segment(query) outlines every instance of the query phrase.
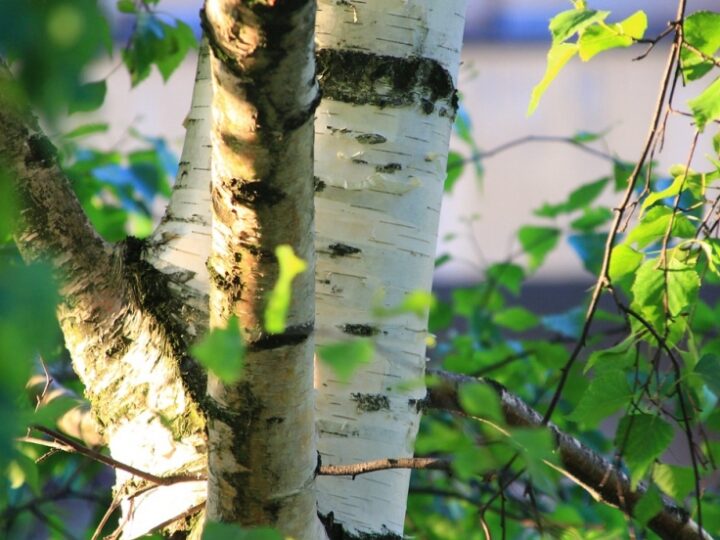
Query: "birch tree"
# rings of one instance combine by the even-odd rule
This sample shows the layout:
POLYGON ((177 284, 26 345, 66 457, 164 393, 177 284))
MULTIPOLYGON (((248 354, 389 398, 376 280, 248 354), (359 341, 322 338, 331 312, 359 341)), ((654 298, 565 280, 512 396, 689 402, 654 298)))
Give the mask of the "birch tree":
MULTIPOLYGON (((154 531, 180 538, 222 538, 222 524, 246 527, 269 526, 297 539, 402 538, 411 468, 441 471, 444 482, 498 480, 497 494, 473 504, 486 537, 490 534, 485 514, 499 497, 503 532, 512 488, 525 468, 531 478, 525 493, 535 508, 534 489, 556 470, 605 504, 645 524, 663 538, 710 538, 703 530, 697 487, 697 520, 653 484, 640 484, 634 467, 628 474, 549 421, 577 352, 572 353, 544 418, 497 382, 435 371, 429 393, 424 386, 431 282, 440 205, 448 161, 448 141, 458 105, 457 84, 465 0, 372 0, 367 2, 207 0, 201 13, 204 34, 178 175, 162 220, 148 238, 107 242, 91 225, 52 145, 40 128, 24 96, 25 64, 14 70, 0 66, 0 150, 14 203, 13 237, 26 263, 44 262, 51 268, 59 290, 58 321, 91 410, 76 408, 58 418, 65 435, 37 421, 23 441, 74 452, 112 466, 116 473, 112 509, 122 509, 114 537, 137 538, 154 531), (418 450, 432 455, 413 458, 422 410, 440 409, 473 423, 457 431, 450 447, 438 436, 421 440, 418 450), (274 323, 268 319, 279 284, 292 291, 274 323), (331 348, 354 368, 339 369, 325 358, 331 348), (101 442, 109 448, 109 457, 90 447, 101 442)), ((147 42, 131 41, 124 56, 135 83, 145 77, 153 61, 164 75, 187 47, 188 29, 153 20, 149 3, 118 2, 119 7, 138 16, 138 31, 149 31, 147 42), (150 61, 145 53, 149 42, 158 47, 150 61)), ((581 57, 584 31, 605 19, 582 4, 550 25, 558 48, 576 33, 581 57)), ((542 259, 550 248, 527 240, 540 230, 525 228, 519 239, 532 260, 542 259)), ((675 67, 682 46, 698 48, 677 30, 667 69, 675 67)), ((48 381, 40 392, 42 406, 70 392, 48 381)), ((609 29, 632 42, 643 37, 635 23, 609 29)), ((518 310, 492 316, 515 329, 518 310)), ((587 191, 572 196, 558 212, 573 211, 587 191)), ((66 34, 52 32, 55 11, 49 10, 47 32, 62 44, 66 34)), ((64 28, 89 9, 60 17, 64 28)), ((473 501, 472 497, 437 488, 434 492, 473 501)), ((99 86, 84 85, 80 94, 87 100, 99 86)), ((546 76, 533 99, 533 108, 549 81, 546 76)), ((497 282, 481 292, 487 303, 497 282)), ((512 288, 500 272, 490 278, 512 288)), ((658 348, 669 346, 650 330, 658 348)), ((46 96, 29 94, 41 107, 46 96)), ((645 155, 630 178, 637 179, 645 155)), ((609 279, 607 254, 602 277, 609 279)), ((546 346, 544 359, 558 352, 546 346)), ((467 161, 480 159, 477 147, 467 161)), ((677 390, 682 405, 686 389, 677 390)), ((638 322, 653 328, 641 314, 638 322)))

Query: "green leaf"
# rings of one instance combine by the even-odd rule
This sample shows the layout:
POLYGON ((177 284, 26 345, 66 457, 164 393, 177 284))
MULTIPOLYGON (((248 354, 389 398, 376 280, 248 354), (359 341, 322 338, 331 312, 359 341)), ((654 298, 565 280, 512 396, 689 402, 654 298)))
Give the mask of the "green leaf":
POLYGON ((642 496, 633 509, 634 518, 643 526, 647 524, 651 519, 664 509, 664 505, 659 491, 653 483, 642 496))
POLYGON ((698 96, 688 101, 691 110, 696 121, 697 128, 702 131, 707 124, 720 118, 720 76, 698 96))
POLYGON ((284 536, 274 529, 264 527, 245 529, 233 524, 212 522, 206 522, 202 534, 202 540, 284 540, 284 536))
POLYGON ((651 193, 646 197, 640 208, 644 210, 657 202, 677 195, 686 190, 692 192, 694 196, 699 196, 704 193, 706 182, 706 175, 697 173, 691 170, 686 173, 686 167, 683 165, 672 167, 670 172, 674 178, 673 182, 667 188, 660 191, 651 193))
POLYGON ((636 353, 634 345, 634 338, 631 336, 621 342, 609 348, 593 351, 588 359, 584 370, 586 374, 590 369, 595 368, 597 374, 609 370, 623 372, 635 363, 635 357, 636 353))
POLYGON ((616 281, 626 275, 634 273, 643 261, 644 255, 641 253, 624 244, 620 244, 613 247, 609 265, 609 276, 612 281, 616 281))
POLYGON ((232 316, 227 322, 226 328, 214 328, 191 348, 191 352, 198 361, 224 382, 231 383, 241 379, 245 348, 240 331, 240 323, 236 316, 232 316))
POLYGON ((542 80, 533 88, 530 101, 527 112, 528 116, 532 115, 536 109, 542 96, 561 70, 574 55, 578 53, 578 48, 576 44, 564 43, 558 43, 551 46, 547 56, 547 68, 542 80))
POLYGON ((542 490, 553 490, 558 483, 553 477, 552 469, 547 464, 558 464, 558 457, 555 451, 553 436, 549 430, 545 429, 521 428, 516 428, 511 430, 511 442, 519 451, 527 471, 535 485, 542 490))
POLYGON ((667 270, 659 268, 657 259, 651 259, 642 264, 637 271, 635 280, 632 286, 633 300, 632 305, 659 333, 663 333, 666 320, 666 310, 672 320, 687 312, 696 300, 700 285, 700 278, 695 268, 675 259, 670 259, 667 270))
POLYGON ((498 325, 507 328, 516 332, 523 332, 539 324, 540 320, 535 314, 522 307, 512 307, 496 312, 493 316, 493 321, 498 325))
POLYGON ((663 454, 671 442, 674 434, 672 426, 656 415, 641 413, 623 416, 616 431, 615 446, 622 452, 631 475, 633 490, 650 468, 654 461, 663 454))
MULTIPOLYGON (((647 211, 642 217, 640 221, 630 232, 625 241, 626 245, 636 243, 639 248, 643 248, 662 239, 666 233, 673 211, 672 209, 664 206, 654 206, 647 211)), ((676 238, 690 238, 694 237, 696 229, 686 216, 680 213, 674 216, 671 235, 676 238)))
POLYGON ((548 253, 556 247, 560 237, 560 230, 556 228, 533 226, 522 226, 518 233, 518 238, 523 249, 530 259, 530 268, 535 269, 541 266, 548 253))
POLYGON ((589 26, 602 21, 609 15, 610 11, 601 11, 582 9, 566 10, 558 14, 552 18, 549 24, 549 29, 552 35, 553 46, 557 45, 573 36, 574 34, 583 32, 589 26))
POLYGON ((90 135, 98 133, 102 133, 107 132, 109 125, 106 123, 90 123, 78 127, 68 132, 63 135, 65 139, 81 138, 90 135))
POLYGON ((608 182, 609 178, 603 178, 596 181, 583 185, 572 191, 565 202, 554 205, 546 204, 534 213, 539 216, 544 217, 555 217, 562 213, 567 213, 587 207, 601 194, 608 182))
POLYGON ((459 401, 464 411, 468 414, 488 420, 494 423, 504 424, 505 421, 500 402, 497 392, 495 391, 486 384, 480 383, 467 383, 461 385, 458 391, 458 395, 459 401))
POLYGON ((461 176, 464 170, 465 164, 465 160, 458 152, 450 151, 448 155, 447 168, 447 175, 444 186, 444 190, 446 193, 450 193, 461 176))
POLYGON ((491 281, 505 288, 516 296, 519 295, 522 284, 525 278, 525 273, 522 267, 512 263, 496 263, 487 268, 486 273, 486 278, 491 281))
POLYGON ((341 381, 345 382, 349 381, 356 369, 362 365, 372 362, 375 350, 372 341, 365 339, 357 339, 357 340, 341 343, 318 346, 317 352, 319 359, 330 367, 341 381))
MULTIPOLYGON (((720 13, 707 11, 698 11, 686 17, 683 22, 683 37, 685 42, 708 56, 714 56, 720 47, 720 13)), ((684 78, 690 81, 699 79, 712 69, 714 65, 711 61, 684 45, 681 50, 681 62, 684 78)))
POLYGON ((439 256, 435 259, 434 266, 436 269, 439 268, 452 260, 452 256, 446 253, 443 253, 443 254, 439 256))
POLYGON ((14 489, 18 489, 25 484, 29 486, 34 494, 40 495, 40 481, 38 467, 36 463, 21 452, 15 452, 13 461, 10 462, 7 473, 10 485, 14 489))
POLYGON ((279 266, 278 278, 274 288, 270 293, 264 315, 265 321, 265 328, 269 333, 277 334, 285 331, 286 319, 292 296, 292 282, 296 276, 304 272, 307 268, 307 263, 302 259, 296 256, 291 246, 283 244, 278 246, 275 251, 279 266))
POLYGON ((585 232, 589 232, 606 223, 613 217, 613 213, 608 207, 598 207, 594 208, 586 208, 582 216, 573 220, 570 224, 573 229, 585 232))
POLYGON ((694 372, 698 374, 709 389, 719 397, 720 397, 720 357, 713 354, 704 354, 695 367, 694 372))
POLYGON ((636 39, 641 39, 647 28, 647 15, 642 11, 637 11, 633 15, 618 23, 606 25, 599 24, 589 27, 580 37, 578 41, 580 58, 585 62, 599 53, 613 48, 628 47, 633 44, 636 39))
POLYGON ((695 483, 693 470, 687 467, 683 467, 664 464, 655 464, 653 468, 652 477, 656 485, 664 492, 676 500, 681 501, 694 489, 694 483, 695 483))
POLYGON ((601 372, 593 379, 573 412, 569 415, 569 419, 594 427, 599 422, 627 405, 632 396, 632 391, 623 371, 613 371, 601 372))
POLYGON ((606 131, 596 133, 592 132, 582 131, 578 132, 571 137, 571 141, 577 144, 585 144, 599 140, 607 134, 608 130, 604 130, 606 131))
POLYGON ((613 164, 613 175, 615 183, 615 190, 618 191, 625 189, 627 186, 628 181, 635 168, 635 163, 626 162, 619 160, 615 160, 613 164))
POLYGON ((136 13, 137 9, 134 0, 118 0, 116 5, 119 12, 124 13, 136 13))
POLYGON ((75 99, 68 104, 68 113, 71 114, 75 112, 86 112, 96 110, 103 104, 107 89, 105 80, 93 82, 81 85, 76 92, 75 99))

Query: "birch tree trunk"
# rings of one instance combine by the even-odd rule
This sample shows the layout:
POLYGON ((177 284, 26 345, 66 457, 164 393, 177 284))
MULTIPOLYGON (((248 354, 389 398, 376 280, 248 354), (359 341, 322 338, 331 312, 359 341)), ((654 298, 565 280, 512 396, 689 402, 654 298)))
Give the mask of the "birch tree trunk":
POLYGON ((204 13, 204 28, 210 44, 213 80, 212 177, 212 252, 210 260, 210 327, 224 326, 232 315, 236 315, 247 346, 242 377, 238 383, 227 383, 208 375, 208 425, 209 453, 207 515, 211 520, 251 525, 270 525, 297 539, 322 539, 325 533, 316 514, 315 473, 317 462, 314 421, 313 376, 314 275, 313 230, 313 117, 318 98, 313 47, 315 4, 312 0, 293 2, 245 2, 226 0, 207 0, 204 13), (310 268, 294 281, 286 331, 270 335, 264 328, 263 316, 268 296, 278 277, 278 263, 274 250, 281 244, 289 244, 310 268))
MULTIPOLYGON (((319 1, 317 24, 318 75, 324 96, 316 115, 317 237, 316 339, 319 344, 372 335, 378 345, 374 362, 356 373, 349 384, 337 380, 333 372, 319 362, 316 367, 318 445, 323 464, 347 464, 389 457, 411 456, 420 418, 417 404, 425 395, 424 387, 404 391, 403 387, 423 379, 428 318, 409 314, 379 321, 373 315, 374 307, 396 307, 410 291, 431 287, 437 229, 451 128, 457 104, 456 88, 466 0, 370 0, 366 2, 319 1)), ((402 537, 410 471, 393 469, 352 478, 328 477, 319 478, 319 512, 345 535, 373 534, 386 539, 402 537)))

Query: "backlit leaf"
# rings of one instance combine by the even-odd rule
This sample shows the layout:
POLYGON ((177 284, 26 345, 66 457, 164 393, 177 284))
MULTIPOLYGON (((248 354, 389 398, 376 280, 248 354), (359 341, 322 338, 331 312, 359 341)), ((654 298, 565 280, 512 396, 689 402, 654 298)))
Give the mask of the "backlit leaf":
POLYGON ((688 104, 695 118, 697 127, 701 132, 708 123, 720 118, 720 76, 698 96, 688 101, 688 104))
POLYGON ((240 331, 238 318, 233 316, 228 320, 226 328, 216 328, 212 330, 191 348, 191 352, 198 361, 223 381, 227 383, 235 382, 241 377, 245 348, 240 331))
POLYGON ((653 462, 666 450, 673 438, 674 433, 672 426, 656 415, 641 413, 623 416, 618 426, 615 439, 615 447, 622 451, 631 475, 633 489, 650 468, 653 462))
POLYGON ((547 68, 542 80, 533 88, 530 101, 527 112, 528 116, 532 115, 536 109, 542 96, 561 70, 574 55, 578 53, 578 48, 576 44, 568 43, 559 43, 551 46, 547 56, 547 68))
POLYGON ((307 268, 307 263, 302 259, 296 256, 291 246, 283 244, 277 247, 275 251, 279 266, 279 271, 277 281, 269 296, 265 312, 265 329, 271 333, 282 333, 285 329, 287 313, 292 299, 292 282, 296 276, 304 272, 307 268))
POLYGON ((372 361, 374 354, 374 344, 368 339, 358 339, 348 342, 318 346, 317 351, 319 359, 330 367, 341 381, 349 381, 357 368, 372 361))
POLYGON ((628 383, 624 372, 612 370, 600 373, 592 381, 569 418, 587 425, 594 426, 600 421, 626 406, 632 396, 632 391, 628 383))

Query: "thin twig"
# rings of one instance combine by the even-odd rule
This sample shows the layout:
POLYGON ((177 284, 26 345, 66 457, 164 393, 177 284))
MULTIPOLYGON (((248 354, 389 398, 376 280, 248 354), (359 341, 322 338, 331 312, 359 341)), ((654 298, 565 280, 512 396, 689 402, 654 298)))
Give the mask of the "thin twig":
MULTIPOLYGON (((623 215, 630 203, 637 180, 655 139, 660 119, 673 72, 673 68, 677 63, 679 52, 679 34, 677 33, 669 54, 651 124, 641 156, 629 178, 627 187, 620 205, 615 210, 615 216, 607 238, 599 276, 596 282, 586 314, 584 323, 578 340, 570 356, 561 371, 560 379, 547 410, 543 418, 543 424, 547 424, 550 420, 560 399, 571 369, 585 345, 594 316, 597 309, 602 291, 611 282, 608 274, 612 249, 619 230, 623 215)), ((678 7, 678 15, 677 20, 682 20, 684 16, 686 0, 680 0, 678 7)))
POLYGON ((353 478, 358 475, 378 471, 392 469, 429 469, 450 471, 450 461, 446 459, 429 457, 431 458, 389 458, 345 465, 321 465, 318 471, 318 475, 325 476, 352 476, 353 478))
MULTIPOLYGON (((141 470, 104 455, 73 440, 56 431, 40 425, 31 425, 31 429, 39 431, 53 438, 61 444, 53 447, 69 452, 76 452, 88 458, 106 465, 115 469, 119 469, 158 485, 171 485, 182 482, 199 481, 207 479, 202 473, 171 475, 173 476, 161 477, 141 470)), ((25 438, 25 442, 34 442, 30 438, 25 438)))

